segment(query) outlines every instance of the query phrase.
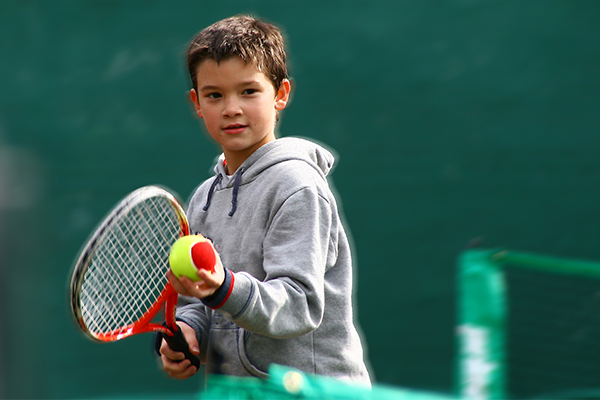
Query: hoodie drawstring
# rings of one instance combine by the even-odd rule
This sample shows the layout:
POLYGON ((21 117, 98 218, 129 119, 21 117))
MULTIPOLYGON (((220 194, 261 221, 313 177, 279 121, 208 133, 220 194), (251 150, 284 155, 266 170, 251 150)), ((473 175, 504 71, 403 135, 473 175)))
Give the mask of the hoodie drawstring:
MULTIPOLYGON (((241 184, 241 179, 242 175, 245 171, 245 168, 240 168, 236 175, 233 188, 232 199, 232 207, 228 215, 231 216, 230 217, 234 215, 237 209, 238 196, 239 188, 241 184)), ((214 180, 209 190, 206 203, 203 208, 204 211, 207 211, 210 206, 213 195, 215 191, 216 187, 223 179, 223 175, 219 173, 214 180)))
POLYGON ((204 211, 207 211, 209 207, 216 187, 222 180, 223 176, 219 173, 214 180, 209 190, 207 198, 207 202, 203 208, 204 211))
POLYGON ((232 206, 231 210, 228 215, 232 217, 237 209, 238 195, 239 188, 241 183, 241 177, 245 170, 244 168, 240 168, 238 172, 237 173, 234 183, 232 197, 232 206))

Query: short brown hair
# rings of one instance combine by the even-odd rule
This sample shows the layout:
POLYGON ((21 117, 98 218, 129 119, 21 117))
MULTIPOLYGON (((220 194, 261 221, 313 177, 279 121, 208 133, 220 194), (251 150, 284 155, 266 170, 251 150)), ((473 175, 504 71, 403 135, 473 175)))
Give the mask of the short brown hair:
POLYGON ((206 28, 196 35, 189 45, 187 52, 187 62, 193 88, 197 90, 197 69, 204 60, 212 60, 218 63, 222 60, 238 55, 246 64, 253 63, 272 83, 277 91, 283 79, 288 78, 284 41, 280 29, 273 25, 249 16, 240 15, 222 20, 206 28))

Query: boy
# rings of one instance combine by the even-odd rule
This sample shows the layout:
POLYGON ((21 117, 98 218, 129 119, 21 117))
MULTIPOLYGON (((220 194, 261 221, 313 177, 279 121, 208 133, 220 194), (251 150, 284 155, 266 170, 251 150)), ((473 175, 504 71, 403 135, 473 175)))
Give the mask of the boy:
MULTIPOLYGON (((215 176, 202 184, 192 196, 188 210, 191 232, 203 234, 212 240, 218 253, 215 275, 199 271, 200 282, 193 282, 185 277, 178 279, 169 272, 169 280, 182 296, 176 318, 192 350, 207 366, 207 373, 265 377, 270 363, 282 364, 310 373, 330 376, 358 384, 371 385, 359 337, 353 324, 352 303, 352 265, 349 244, 339 217, 335 199, 325 179, 334 162, 332 154, 308 140, 288 138, 276 139, 274 133, 279 111, 286 107, 291 89, 287 74, 283 39, 277 27, 246 16, 238 16, 218 22, 202 31, 194 39, 188 49, 188 64, 193 88, 190 95, 198 116, 203 119, 208 133, 221 145, 223 152, 215 168, 215 176)), ((186 379, 198 372, 181 353, 173 352, 163 339, 159 350, 163 367, 171 376, 186 379)))

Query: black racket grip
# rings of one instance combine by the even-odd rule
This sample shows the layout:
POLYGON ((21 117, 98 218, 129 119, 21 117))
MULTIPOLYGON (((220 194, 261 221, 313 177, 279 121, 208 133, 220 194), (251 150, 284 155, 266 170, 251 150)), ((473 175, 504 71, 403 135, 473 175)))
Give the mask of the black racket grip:
POLYGON ((184 336, 181 330, 182 329, 178 329, 173 336, 169 336, 163 333, 163 336, 167 342, 170 348, 175 351, 184 353, 186 359, 190 360, 192 365, 196 366, 198 370, 200 366, 200 360, 196 355, 192 354, 189 348, 189 345, 184 336))

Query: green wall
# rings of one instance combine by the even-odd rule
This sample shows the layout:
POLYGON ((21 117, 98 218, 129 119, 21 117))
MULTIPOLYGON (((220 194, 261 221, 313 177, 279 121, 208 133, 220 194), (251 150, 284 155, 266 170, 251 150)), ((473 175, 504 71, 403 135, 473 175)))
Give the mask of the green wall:
POLYGON ((187 41, 201 28, 229 15, 251 12, 283 26, 289 39, 291 70, 296 86, 293 101, 281 118, 282 136, 305 136, 324 142, 339 153, 339 164, 333 176, 355 244, 357 263, 357 308, 376 381, 407 387, 451 392, 453 376, 455 300, 454 281, 456 256, 472 238, 485 237, 485 244, 572 257, 599 259, 600 145, 600 94, 600 4, 596 1, 518 0, 383 1, 216 1, 0 0, 0 391, 0 398, 145 397, 175 391, 188 394, 201 388, 201 380, 176 381, 165 378, 151 357, 151 334, 112 344, 95 344, 80 336, 67 310, 67 284, 75 256, 99 220, 125 193, 145 184, 165 184, 186 198, 200 181, 207 178, 218 149, 205 137, 184 96, 188 86, 182 56, 187 41))

